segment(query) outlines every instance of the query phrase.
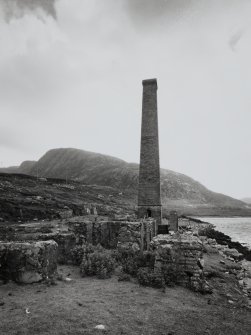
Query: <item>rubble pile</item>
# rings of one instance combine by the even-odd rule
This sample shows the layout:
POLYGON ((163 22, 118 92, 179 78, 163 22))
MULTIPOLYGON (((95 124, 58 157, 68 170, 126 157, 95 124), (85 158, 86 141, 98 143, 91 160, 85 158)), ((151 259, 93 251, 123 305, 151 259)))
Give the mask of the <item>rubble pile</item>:
POLYGON ((217 252, 225 258, 226 258, 232 261, 238 261, 242 259, 243 258, 243 254, 239 253, 235 248, 230 248, 226 245, 218 244, 216 240, 211 238, 207 238, 206 236, 200 236, 201 241, 202 239, 204 250, 210 252, 217 252))
POLYGON ((244 259, 244 255, 234 248, 229 248, 227 245, 217 244, 216 240, 211 238, 207 238, 206 236, 200 236, 201 242, 202 240, 204 252, 210 254, 214 253, 220 255, 222 260, 220 262, 221 264, 226 266, 225 274, 233 275, 239 287, 242 291, 245 296, 250 299, 250 306, 251 304, 251 263, 244 259), (229 261, 231 265, 227 265, 229 261))

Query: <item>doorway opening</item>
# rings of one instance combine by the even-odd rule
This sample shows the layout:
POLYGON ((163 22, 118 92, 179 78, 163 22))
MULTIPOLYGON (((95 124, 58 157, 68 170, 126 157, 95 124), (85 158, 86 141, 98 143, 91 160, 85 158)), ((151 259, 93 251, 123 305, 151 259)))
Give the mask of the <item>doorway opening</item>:
POLYGON ((149 209, 147 209, 147 216, 148 218, 152 217, 152 211, 149 209))

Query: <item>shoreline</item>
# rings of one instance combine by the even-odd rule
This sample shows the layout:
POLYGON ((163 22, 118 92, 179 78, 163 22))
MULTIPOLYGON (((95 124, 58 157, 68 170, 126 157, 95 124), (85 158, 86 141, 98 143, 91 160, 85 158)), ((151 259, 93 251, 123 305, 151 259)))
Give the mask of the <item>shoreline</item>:
POLYGON ((217 243, 222 245, 226 245, 231 249, 236 249, 239 253, 243 254, 244 258, 248 261, 251 261, 251 248, 243 244, 238 241, 233 241, 231 237, 222 232, 218 230, 214 224, 209 222, 203 221, 195 217, 186 217, 189 218, 189 219, 199 223, 206 223, 210 225, 210 227, 205 230, 206 236, 209 238, 215 239, 217 243))

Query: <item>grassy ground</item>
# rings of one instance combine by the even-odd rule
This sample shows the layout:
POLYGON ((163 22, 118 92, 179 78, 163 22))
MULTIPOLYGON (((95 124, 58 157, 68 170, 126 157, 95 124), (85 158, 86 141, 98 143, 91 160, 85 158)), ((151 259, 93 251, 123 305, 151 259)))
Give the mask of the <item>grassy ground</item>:
POLYGON ((249 310, 229 304, 226 298, 214 295, 204 296, 179 287, 167 288, 165 293, 156 289, 141 287, 136 283, 128 282, 118 282, 116 276, 108 280, 100 280, 93 278, 81 278, 77 267, 61 266, 58 271, 64 276, 70 275, 72 282, 58 281, 56 286, 48 286, 44 284, 38 284, 23 286, 19 286, 13 283, 0 286, 0 302, 4 303, 0 308, 0 334, 6 335, 47 334, 73 335, 84 334, 163 334, 169 335, 224 334, 250 334, 251 326, 251 314, 249 310), (100 324, 105 325, 106 331, 95 330, 94 327, 100 324), (25 312, 27 307, 30 313, 25 312))

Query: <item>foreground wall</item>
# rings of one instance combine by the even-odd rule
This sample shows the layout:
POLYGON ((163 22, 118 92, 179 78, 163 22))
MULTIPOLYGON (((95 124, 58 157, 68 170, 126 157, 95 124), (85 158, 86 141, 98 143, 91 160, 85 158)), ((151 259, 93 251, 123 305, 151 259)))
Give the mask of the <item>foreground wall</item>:
POLYGON ((201 291, 205 292, 210 289, 204 279, 203 268, 203 245, 200 239, 190 234, 181 234, 177 233, 174 235, 159 235, 155 237, 151 243, 151 248, 155 255, 155 260, 154 271, 157 272, 163 273, 168 276, 172 274, 173 278, 172 279, 175 283, 185 287, 188 287, 196 291, 201 291))
POLYGON ((12 280, 21 283, 34 283, 49 278, 53 278, 57 270, 57 243, 54 241, 41 241, 37 242, 0 242, 0 279, 5 281, 12 280))
POLYGON ((71 251, 75 246, 83 244, 91 244, 95 245, 100 244, 107 249, 115 249, 118 245, 122 248, 127 248, 133 245, 136 249, 143 250, 149 249, 150 242, 156 234, 156 220, 150 219, 135 221, 129 221, 123 220, 109 221, 107 217, 91 216, 77 217, 68 220, 45 222, 37 222, 22 224, 0 224, 0 240, 8 242, 9 241, 44 241, 53 240, 58 244, 57 253, 57 259, 59 263, 66 263, 71 261, 71 251))
POLYGON ((150 250, 150 243, 153 238, 157 233, 157 225, 155 220, 151 219, 147 219, 139 222, 126 222, 122 223, 119 231, 118 240, 117 246, 118 250, 123 251, 129 250, 131 249, 136 252, 137 251, 150 250))

